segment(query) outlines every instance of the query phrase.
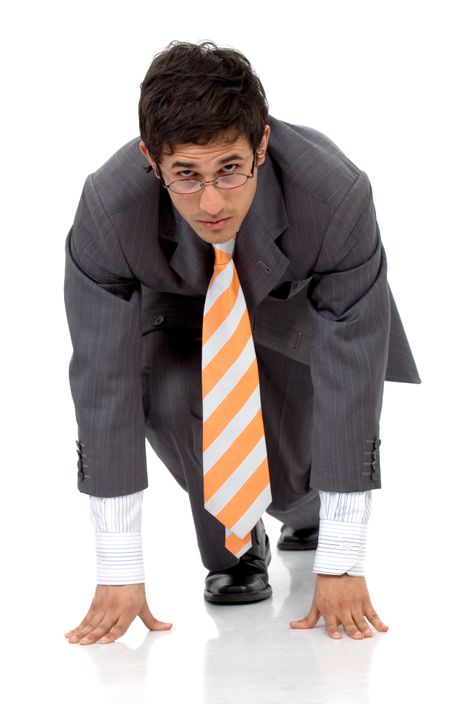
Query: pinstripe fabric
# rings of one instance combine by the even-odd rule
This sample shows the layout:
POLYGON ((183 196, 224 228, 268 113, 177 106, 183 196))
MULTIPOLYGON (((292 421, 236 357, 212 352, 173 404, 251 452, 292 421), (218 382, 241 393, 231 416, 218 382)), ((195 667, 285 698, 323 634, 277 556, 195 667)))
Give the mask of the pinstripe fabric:
POLYGON ((340 522, 345 521, 353 523, 368 523, 372 506, 372 491, 343 493, 337 492, 327 492, 319 491, 321 505, 320 512, 320 518, 340 522))
POLYGON ((92 496, 90 504, 91 519, 95 526, 98 532, 111 533, 116 533, 139 532, 141 528, 143 493, 142 491, 131 494, 122 496, 112 497, 108 499, 101 497, 92 496))
POLYGON ((205 508, 225 526, 225 547, 237 557, 241 557, 252 545, 250 532, 271 501, 270 481, 262 415, 257 363, 247 307, 232 256, 235 243, 233 239, 223 243, 213 245, 215 256, 214 272, 205 298, 202 335, 203 462, 205 508))
MULTIPOLYGON (((266 161, 259 174, 254 201, 240 229, 235 261, 248 310, 254 319, 254 344, 283 355, 282 367, 288 369, 286 358, 308 364, 314 391, 311 445, 312 453, 310 486, 317 490, 352 492, 380 488, 380 470, 372 472, 367 453, 378 436, 384 379, 420 383, 418 372, 387 279, 387 261, 381 242, 369 179, 327 136, 309 127, 292 125, 269 116, 271 131, 266 161)), ((73 348, 69 374, 83 456, 76 470, 80 492, 109 498, 146 489, 145 420, 143 416, 141 362, 155 332, 164 327, 173 332, 196 327, 210 278, 211 246, 199 238, 175 210, 157 179, 143 170, 147 163, 139 149, 139 136, 126 144, 86 179, 72 228, 66 237, 64 295, 73 348)), ((277 423, 273 404, 267 404, 266 420, 277 423)))
MULTIPOLYGON (((379 463, 372 451, 377 440, 384 380, 421 383, 387 278, 387 262, 378 227, 369 178, 325 135, 309 127, 292 125, 270 116, 271 136, 264 166, 260 171, 255 199, 240 229, 235 263, 252 321, 252 333, 257 348, 267 447, 278 468, 272 479, 273 501, 268 511, 292 511, 291 502, 309 487, 324 492, 360 492, 381 487, 379 463)), ((178 214, 157 178, 143 170, 147 163, 139 149, 140 136, 129 141, 86 179, 72 227, 66 237, 64 295, 73 351, 69 372, 82 455, 74 466, 80 492, 113 498, 147 488, 145 434, 168 468, 189 491, 202 558, 211 570, 233 556, 219 553, 212 525, 218 522, 203 509, 201 451, 197 422, 201 424, 201 400, 191 392, 197 385, 197 358, 190 357, 192 337, 200 326, 205 293, 209 283, 212 258, 211 246, 200 238, 178 214), (144 384, 146 417, 141 399, 144 384), (193 385, 183 378, 187 371, 193 385)))

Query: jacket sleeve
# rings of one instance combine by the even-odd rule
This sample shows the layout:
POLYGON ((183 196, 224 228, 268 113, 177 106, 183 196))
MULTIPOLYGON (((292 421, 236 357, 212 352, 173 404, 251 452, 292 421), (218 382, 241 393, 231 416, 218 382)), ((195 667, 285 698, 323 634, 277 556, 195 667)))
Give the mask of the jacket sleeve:
POLYGON ((390 329, 390 305, 386 258, 380 237, 369 179, 361 172, 337 208, 327 228, 316 264, 308 303, 312 320, 311 374, 314 390, 311 486, 318 490, 334 492, 353 492, 380 488, 379 425, 387 361, 390 329))
POLYGON ((84 493, 105 497, 134 493, 148 487, 145 446, 145 428, 142 398, 141 367, 141 287, 129 268, 109 218, 95 189, 94 178, 91 174, 86 180, 73 224, 66 238, 65 252, 64 300, 73 349, 69 367, 69 377, 78 428, 77 452, 78 456, 78 489, 84 493))

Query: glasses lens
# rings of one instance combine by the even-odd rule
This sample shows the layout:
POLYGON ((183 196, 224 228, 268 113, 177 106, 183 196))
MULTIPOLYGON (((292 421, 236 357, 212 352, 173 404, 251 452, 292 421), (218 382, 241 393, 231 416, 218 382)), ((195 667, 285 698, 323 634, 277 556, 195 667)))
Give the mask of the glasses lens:
POLYGON ((170 185, 170 189, 175 193, 183 194, 187 194, 194 193, 201 190, 201 181, 192 179, 176 180, 170 185))
POLYGON ((228 175, 222 176, 217 179, 217 187, 225 189, 229 189, 238 187, 243 185, 247 180, 247 175, 238 173, 234 173, 228 175))
MULTIPOLYGON (((195 179, 183 179, 181 180, 177 180, 171 183, 169 187, 172 192, 179 194, 190 194, 198 192, 202 189, 202 181, 195 179)), ((246 174, 235 173, 223 176, 217 178, 216 183, 217 187, 221 189, 229 189, 236 188, 245 184, 248 178, 246 174)))

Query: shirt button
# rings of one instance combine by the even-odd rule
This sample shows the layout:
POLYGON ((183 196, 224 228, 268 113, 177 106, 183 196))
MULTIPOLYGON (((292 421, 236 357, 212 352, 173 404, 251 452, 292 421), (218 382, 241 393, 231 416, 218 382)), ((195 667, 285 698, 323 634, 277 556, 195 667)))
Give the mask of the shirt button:
POLYGON ((155 326, 159 326, 160 325, 164 322, 165 318, 163 315, 159 315, 154 319, 153 323, 155 326))
POLYGON ((340 543, 338 546, 341 550, 347 552, 351 552, 355 550, 356 546, 350 543, 340 543))

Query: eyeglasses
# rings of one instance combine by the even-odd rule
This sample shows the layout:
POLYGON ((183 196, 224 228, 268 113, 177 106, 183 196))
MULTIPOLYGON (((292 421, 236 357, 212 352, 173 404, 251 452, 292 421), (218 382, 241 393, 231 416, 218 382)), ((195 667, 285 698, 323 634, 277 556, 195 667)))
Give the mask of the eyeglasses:
POLYGON ((193 178, 179 179, 174 181, 169 184, 165 183, 161 175, 161 170, 159 164, 158 165, 162 186, 172 192, 178 194, 188 195, 197 193, 203 190, 207 184, 212 184, 217 188, 225 190, 231 190, 243 186, 248 180, 254 176, 254 172, 256 152, 253 153, 253 161, 250 175, 239 173, 226 174, 209 181, 204 181, 200 179, 193 178))

